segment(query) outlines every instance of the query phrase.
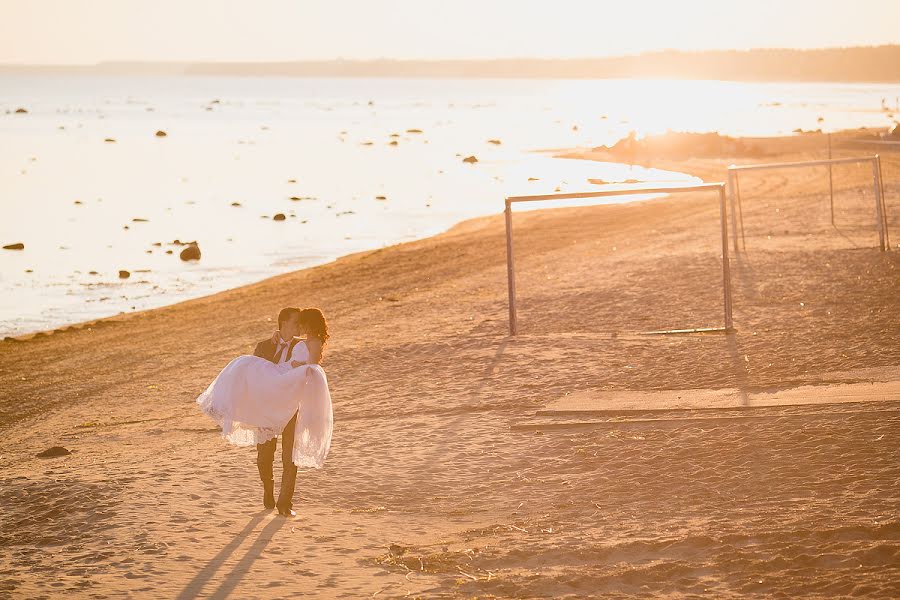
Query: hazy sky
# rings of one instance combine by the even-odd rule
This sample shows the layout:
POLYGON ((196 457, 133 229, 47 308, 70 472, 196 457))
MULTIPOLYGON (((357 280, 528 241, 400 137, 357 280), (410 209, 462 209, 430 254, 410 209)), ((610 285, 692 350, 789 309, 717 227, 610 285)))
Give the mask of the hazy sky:
POLYGON ((91 63, 107 60, 219 60, 238 61, 352 58, 398 58, 585 57, 625 54, 666 48, 685 49, 776 47, 800 48, 900 43, 900 0, 329 0, 0 0, 0 63, 91 63))

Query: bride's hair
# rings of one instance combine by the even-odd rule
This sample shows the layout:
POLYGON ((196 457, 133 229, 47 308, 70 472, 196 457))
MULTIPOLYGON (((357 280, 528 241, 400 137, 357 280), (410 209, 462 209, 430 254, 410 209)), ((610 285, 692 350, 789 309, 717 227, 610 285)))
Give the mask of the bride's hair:
POLYGON ((328 329, 324 314, 317 308, 306 308, 301 311, 299 317, 299 321, 301 325, 306 331, 308 335, 319 338, 322 343, 323 348, 329 337, 328 329))

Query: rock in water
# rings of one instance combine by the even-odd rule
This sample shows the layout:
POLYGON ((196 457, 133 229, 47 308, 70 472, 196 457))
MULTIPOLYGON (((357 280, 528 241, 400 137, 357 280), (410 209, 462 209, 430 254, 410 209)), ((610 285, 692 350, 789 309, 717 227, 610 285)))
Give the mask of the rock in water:
POLYGON ((15 243, 3 246, 3 249, 10 250, 24 250, 24 246, 25 247, 23 243, 15 243))
POLYGON ((65 456, 71 454, 69 450, 63 447, 59 446, 54 446, 37 454, 37 457, 43 458, 65 456))
POLYGON ((118 274, 120 279, 126 279, 130 277, 130 272, 126 270, 119 270, 118 274))
POLYGON ((283 221, 287 218, 286 217, 283 213, 278 213, 273 216, 273 220, 276 221, 283 221))
POLYGON ((186 246, 180 253, 180 259, 184 261, 200 260, 201 256, 201 252, 198 245, 196 243, 186 246))
POLYGON ((478 159, 473 155, 463 158, 463 162, 473 164, 478 162, 478 159))

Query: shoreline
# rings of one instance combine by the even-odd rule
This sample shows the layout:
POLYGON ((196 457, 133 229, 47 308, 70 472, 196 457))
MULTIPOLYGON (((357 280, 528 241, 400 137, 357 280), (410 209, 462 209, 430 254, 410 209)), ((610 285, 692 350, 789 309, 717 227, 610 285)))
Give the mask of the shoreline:
MULTIPOLYGON (((218 291, 210 294, 178 300, 172 303, 134 311, 125 311, 106 316, 65 323, 54 327, 5 336, 0 341, 14 343, 62 332, 81 329, 102 321, 109 321, 171 307, 198 300, 213 298, 219 295, 259 284, 301 271, 326 266, 345 259, 377 251, 394 248, 426 239, 436 238, 449 233, 456 228, 468 223, 493 218, 497 215, 484 215, 464 219, 439 232, 377 248, 365 249, 338 256, 325 262, 316 263, 218 291)), ((633 162, 623 162, 623 157, 610 152, 587 148, 543 148, 529 151, 529 153, 547 155, 557 159, 569 159, 586 160, 618 164, 625 166, 631 165, 679 173, 706 181, 711 174, 709 165, 664 157, 632 158, 633 162), (697 171, 679 171, 686 165, 697 171)), ((732 139, 764 145, 774 145, 779 153, 800 153, 822 151, 817 142, 822 136, 808 135, 791 136, 745 137, 732 139)), ((834 131, 835 135, 858 135, 860 130, 834 131)), ((648 202, 646 198, 619 203, 626 204, 648 202)), ((881 132, 880 128, 863 128, 867 132, 881 132)), ((556 210, 556 206, 537 210, 556 210)), ((698 159, 709 163, 710 159, 698 159)))

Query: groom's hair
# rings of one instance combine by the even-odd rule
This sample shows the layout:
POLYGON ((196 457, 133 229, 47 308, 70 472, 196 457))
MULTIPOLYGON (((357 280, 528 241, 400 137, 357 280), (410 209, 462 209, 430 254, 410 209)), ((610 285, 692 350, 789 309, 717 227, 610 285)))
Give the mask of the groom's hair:
POLYGON ((287 307, 282 309, 279 313, 278 318, 278 325, 280 329, 285 322, 295 317, 299 317, 301 310, 295 307, 287 307))

